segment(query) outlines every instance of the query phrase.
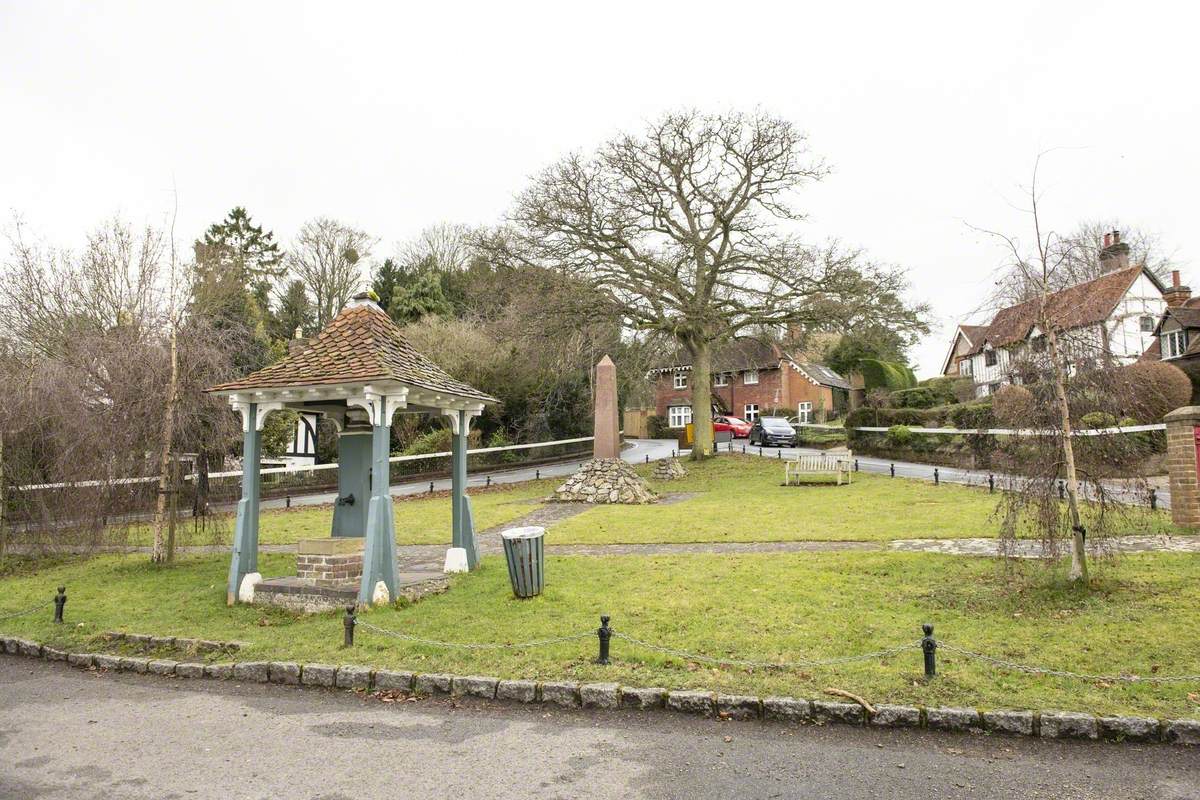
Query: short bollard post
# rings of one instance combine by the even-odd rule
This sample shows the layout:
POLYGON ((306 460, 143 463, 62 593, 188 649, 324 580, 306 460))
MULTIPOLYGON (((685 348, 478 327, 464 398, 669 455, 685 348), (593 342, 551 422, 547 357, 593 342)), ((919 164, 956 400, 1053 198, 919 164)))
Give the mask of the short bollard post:
POLYGON ((487 476, 486 477, 486 484, 484 484, 488 487, 490 487, 491 483, 491 476, 489 475, 487 476))
POLYGON ((937 643, 933 636, 934 625, 928 623, 923 623, 922 628, 924 635, 921 641, 921 645, 924 658, 924 672, 927 679, 935 678, 936 672, 936 655, 937 643))
POLYGON ((744 443, 742 446, 742 454, 746 454, 746 446, 744 443))
POLYGON ((54 599, 55 610, 54 613, 54 623, 63 624, 64 607, 67 601, 67 597, 65 593, 65 586, 59 586, 57 590, 57 594, 54 599))
POLYGON ((610 616, 606 615, 600 615, 601 625, 597 632, 599 644, 599 655, 596 663, 602 665, 608 665, 611 663, 610 658, 610 642, 612 635, 612 630, 609 625, 610 616))
POLYGON ((994 475, 989 474, 988 479, 989 493, 994 493, 994 475))
POLYGON ((859 460, 855 458, 854 465, 854 471, 857 472, 859 471, 859 460))
POLYGON ((1064 483, 1060 480, 1058 483, 1058 495, 1059 499, 1064 499, 1064 483))
POLYGON ((940 481, 939 476, 939 471, 936 466, 933 473, 934 481, 935 485, 938 485, 940 481))
POLYGON ((893 462, 891 465, 890 463, 890 477, 894 478, 895 476, 895 466, 893 462))
POLYGON ((781 459, 782 457, 782 448, 779 450, 777 450, 777 459, 781 459))
POLYGON ((646 454, 645 459, 645 463, 648 464, 649 464, 650 459, 649 458, 649 454, 646 454))
POLYGON ((540 480, 540 468, 535 470, 535 478, 536 480, 540 480))
POLYGON ((676 457, 676 451, 677 450, 673 449, 671 451, 671 457, 674 458, 676 457))
POLYGON ((346 607, 346 612, 343 620, 344 630, 344 642, 343 647, 348 648, 353 646, 354 642, 354 634, 356 622, 355 606, 351 605, 346 607))
POLYGON ((761 457, 763 454, 763 449, 760 445, 759 450, 759 456, 761 457))
POLYGON ((285 508, 291 508, 291 502, 290 491, 285 497, 285 508))
POLYGON ((1157 510, 1157 498, 1156 489, 1152 487, 1149 494, 1149 504, 1151 510, 1157 510))
POLYGON ((431 481, 429 487, 429 493, 433 494, 434 490, 434 483, 435 482, 431 481))

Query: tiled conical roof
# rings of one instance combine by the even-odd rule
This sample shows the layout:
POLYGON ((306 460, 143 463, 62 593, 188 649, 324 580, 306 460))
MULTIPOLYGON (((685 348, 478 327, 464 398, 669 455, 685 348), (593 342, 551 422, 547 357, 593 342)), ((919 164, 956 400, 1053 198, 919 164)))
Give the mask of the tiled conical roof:
POLYGON ((452 377, 428 358, 413 348, 396 325, 378 305, 360 296, 345 308, 313 339, 301 350, 290 354, 280 361, 237 380, 213 387, 209 391, 218 392, 245 391, 305 386, 326 386, 384 380, 393 380, 432 390, 488 402, 498 402, 494 398, 452 377))

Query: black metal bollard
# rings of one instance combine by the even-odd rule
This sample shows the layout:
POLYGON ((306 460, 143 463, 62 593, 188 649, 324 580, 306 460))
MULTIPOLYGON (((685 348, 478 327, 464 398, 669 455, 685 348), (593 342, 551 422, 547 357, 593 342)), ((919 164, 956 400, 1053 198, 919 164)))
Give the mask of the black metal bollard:
POLYGON ((540 468, 536 470, 535 471, 535 478, 536 480, 540 480, 540 468))
POLYGON ((1157 496, 1156 489, 1152 487, 1149 494, 1149 504, 1152 511, 1157 509, 1157 496))
POLYGON ((934 481, 935 485, 938 485, 940 481, 939 476, 939 471, 936 466, 933 473, 934 481))
POLYGON ((290 493, 288 493, 285 497, 285 508, 291 508, 291 500, 290 493))
POLYGON ((676 450, 674 449, 672 449, 671 453, 671 457, 674 458, 676 457, 676 450))
POLYGON ((855 458, 854 465, 854 471, 857 472, 859 471, 859 460, 855 458))
POLYGON ((612 630, 609 625, 610 620, 610 616, 606 615, 600 615, 601 625, 597 632, 599 643, 599 653, 596 663, 602 665, 607 665, 611 663, 610 658, 610 642, 612 635, 612 630))
POLYGON ((989 493, 994 493, 994 475, 989 474, 988 479, 989 493))
POLYGON ((763 449, 760 445, 759 450, 759 456, 761 457, 763 454, 763 449))
POLYGON ((1058 495, 1059 499, 1064 499, 1064 483, 1060 480, 1058 483, 1058 495))
POLYGON ((645 459, 645 463, 648 464, 649 464, 650 459, 649 458, 649 454, 646 454, 645 459))
POLYGON ((924 658, 924 672, 927 679, 935 678, 936 672, 936 655, 937 643, 933 636, 934 625, 928 623, 923 623, 922 628, 924 635, 921 641, 921 645, 924 658))
POLYGON ((429 493, 433 494, 434 490, 434 483, 435 482, 431 481, 429 487, 429 493))
POLYGON ((777 459, 781 460, 782 456, 782 448, 778 450, 777 451, 777 459))
POLYGON ((355 606, 351 605, 346 607, 346 612, 343 620, 344 630, 344 642, 343 647, 348 648, 353 646, 354 642, 354 634, 356 622, 355 606))
POLYGON ((67 601, 67 597, 65 593, 65 586, 59 586, 57 590, 57 594, 54 599, 55 610, 54 613, 54 623, 63 624, 64 607, 67 601))
POLYGON ((895 476, 895 466, 893 462, 891 465, 890 463, 890 477, 894 478, 895 476))
POLYGON ((742 454, 746 454, 747 448, 745 444, 743 444, 742 447, 742 454))
POLYGON ((491 483, 491 476, 489 475, 487 476, 486 477, 486 481, 485 486, 490 487, 491 483))

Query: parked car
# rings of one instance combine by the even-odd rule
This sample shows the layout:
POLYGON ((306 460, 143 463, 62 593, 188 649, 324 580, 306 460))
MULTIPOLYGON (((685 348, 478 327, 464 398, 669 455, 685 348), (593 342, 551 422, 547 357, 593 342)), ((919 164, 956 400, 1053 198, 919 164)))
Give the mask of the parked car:
POLYGON ((723 415, 714 416, 714 432, 726 431, 730 431, 733 438, 745 438, 750 435, 751 427, 750 423, 739 418, 723 415))
POLYGON ((797 433, 785 417, 759 417, 750 429, 749 440, 750 445, 769 446, 794 447, 797 443, 797 433))

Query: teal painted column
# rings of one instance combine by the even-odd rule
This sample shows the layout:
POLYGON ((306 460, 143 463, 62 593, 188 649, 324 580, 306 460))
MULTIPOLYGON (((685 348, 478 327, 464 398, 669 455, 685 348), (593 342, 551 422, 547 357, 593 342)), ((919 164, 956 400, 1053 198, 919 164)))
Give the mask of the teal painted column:
POLYGON ((390 494, 389 466, 390 444, 390 419, 386 417, 387 397, 379 397, 375 420, 380 423, 372 427, 372 443, 371 496, 368 509, 363 561, 363 570, 358 600, 360 605, 367 606, 371 604, 376 584, 381 580, 386 584, 392 602, 397 598, 397 579, 393 506, 390 494))
POLYGON ((452 438, 452 541, 454 547, 461 547, 465 549, 469 568, 474 569, 479 563, 479 554, 473 527, 473 519, 466 490, 467 479, 468 426, 470 418, 465 411, 461 410, 457 412, 457 431, 452 438))
POLYGON ((250 402, 244 413, 244 431, 242 495, 238 505, 227 591, 227 604, 232 605, 237 602, 239 586, 246 575, 257 571, 260 481, 259 466, 261 451, 261 432, 258 428, 257 421, 258 405, 250 402))
POLYGON ((364 537, 366 529, 369 505, 372 494, 369 478, 373 455, 373 432, 368 429, 340 433, 338 439, 338 500, 334 506, 331 536, 336 537, 364 537), (353 504, 349 503, 349 497, 353 497, 353 504))

